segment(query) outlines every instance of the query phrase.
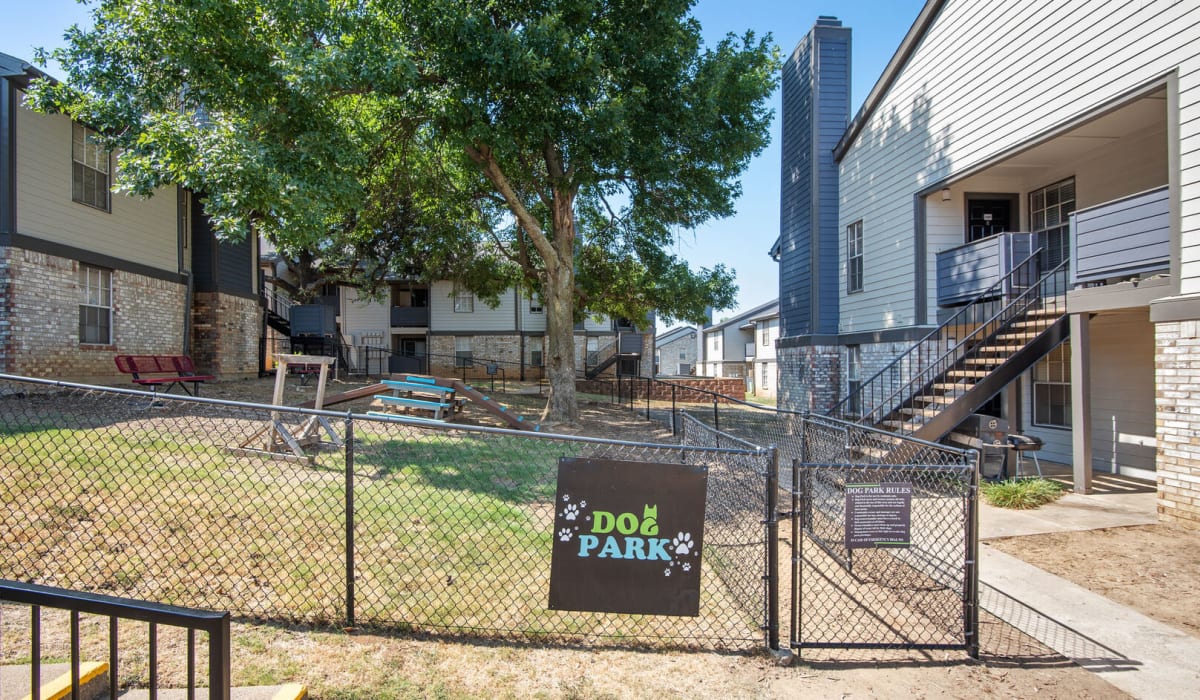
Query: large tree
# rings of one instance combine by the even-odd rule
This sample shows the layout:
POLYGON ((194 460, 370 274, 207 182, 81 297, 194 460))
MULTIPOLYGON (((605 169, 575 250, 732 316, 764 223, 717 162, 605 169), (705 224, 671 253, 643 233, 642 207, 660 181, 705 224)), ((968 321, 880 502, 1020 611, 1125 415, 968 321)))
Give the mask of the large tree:
POLYGON ((376 263, 340 267, 372 273, 417 267, 423 276, 455 278, 488 298, 514 282, 541 296, 547 311, 547 368, 552 389, 543 420, 571 421, 576 417, 573 325, 585 313, 605 313, 641 320, 653 309, 667 319, 701 320, 706 307, 731 307, 736 289, 726 268, 694 270, 668 251, 674 236, 732 212, 741 171, 766 144, 777 55, 766 38, 730 36, 706 48, 687 0, 104 0, 95 9, 93 30, 70 29, 68 47, 56 56, 68 71, 66 83, 35 88, 34 104, 63 111, 100 129, 120 151, 119 184, 142 194, 163 183, 178 183, 206 194, 206 209, 223 235, 262 234, 287 253, 376 263))

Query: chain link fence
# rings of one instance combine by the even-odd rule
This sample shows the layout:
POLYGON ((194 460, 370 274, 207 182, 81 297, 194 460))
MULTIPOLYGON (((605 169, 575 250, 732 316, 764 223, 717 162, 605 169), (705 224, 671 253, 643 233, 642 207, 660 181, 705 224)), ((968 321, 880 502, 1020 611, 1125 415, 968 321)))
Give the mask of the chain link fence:
POLYGON ((247 618, 362 625, 495 636, 530 636, 627 644, 695 644, 728 649, 759 648, 765 641, 763 483, 772 455, 749 443, 696 438, 682 445, 636 443, 395 420, 52 382, 0 375, 0 577, 189 606, 224 609, 247 618), (707 465, 709 471, 700 616, 692 618, 556 611, 547 607, 557 463, 562 456, 707 465), (300 444, 308 458, 285 458, 292 452, 276 438, 286 432, 300 444))
POLYGON ((962 649, 978 654, 978 603, 976 561, 977 454, 824 416, 793 412, 727 408, 720 412, 718 432, 714 414, 702 410, 688 415, 687 420, 727 437, 778 449, 781 516, 791 518, 792 577, 789 629, 793 648, 889 648, 962 649), (909 529, 907 542, 851 546, 848 534, 856 529, 849 519, 848 491, 885 483, 910 492, 907 514, 909 529))

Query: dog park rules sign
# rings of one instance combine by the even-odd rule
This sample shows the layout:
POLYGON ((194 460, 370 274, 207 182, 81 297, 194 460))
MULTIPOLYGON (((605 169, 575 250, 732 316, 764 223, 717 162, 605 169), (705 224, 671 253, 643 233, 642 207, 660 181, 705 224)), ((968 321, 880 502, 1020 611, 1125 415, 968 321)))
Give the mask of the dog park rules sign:
POLYGON ((698 616, 707 469, 702 466, 589 459, 562 458, 559 462, 550 583, 549 609, 559 610, 690 616, 698 616))

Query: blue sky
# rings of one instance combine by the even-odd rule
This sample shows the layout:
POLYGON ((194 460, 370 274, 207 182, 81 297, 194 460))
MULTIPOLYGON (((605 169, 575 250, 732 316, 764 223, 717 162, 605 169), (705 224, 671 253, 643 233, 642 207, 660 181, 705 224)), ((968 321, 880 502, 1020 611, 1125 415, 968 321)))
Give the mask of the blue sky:
MULTIPOLYGON (((786 56, 821 14, 835 16, 852 29, 852 84, 853 110, 859 107, 918 14, 925 0, 698 0, 693 12, 701 22, 707 41, 714 42, 729 32, 740 34, 749 29, 760 35, 769 33, 786 56)), ((696 266, 710 267, 720 262, 736 270, 739 288, 738 307, 715 314, 720 320, 778 297, 777 265, 766 254, 778 234, 780 164, 778 111, 780 98, 777 90, 771 101, 776 111, 771 146, 752 162, 742 179, 743 193, 734 216, 679 235, 675 252, 696 266)), ((32 61, 34 47, 52 48, 61 44, 64 29, 74 23, 87 24, 88 8, 72 0, 4 0, 6 21, 0 28, 0 51, 32 61)), ((63 74, 56 65, 47 69, 53 76, 63 74)))

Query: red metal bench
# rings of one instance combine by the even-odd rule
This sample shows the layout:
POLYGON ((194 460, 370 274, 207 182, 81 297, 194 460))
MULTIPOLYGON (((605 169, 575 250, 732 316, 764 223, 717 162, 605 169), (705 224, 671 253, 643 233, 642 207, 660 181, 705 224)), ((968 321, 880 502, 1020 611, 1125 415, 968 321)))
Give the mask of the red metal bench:
POLYGON ((132 381, 137 384, 150 387, 156 391, 159 386, 166 385, 165 391, 169 393, 171 386, 178 384, 188 395, 199 395, 199 384, 206 381, 215 380, 214 376, 196 374, 191 357, 174 355, 117 355, 114 359, 119 372, 133 375, 132 381), (193 391, 188 391, 185 383, 193 383, 193 391), (141 376, 143 375, 163 375, 161 376, 141 376))

